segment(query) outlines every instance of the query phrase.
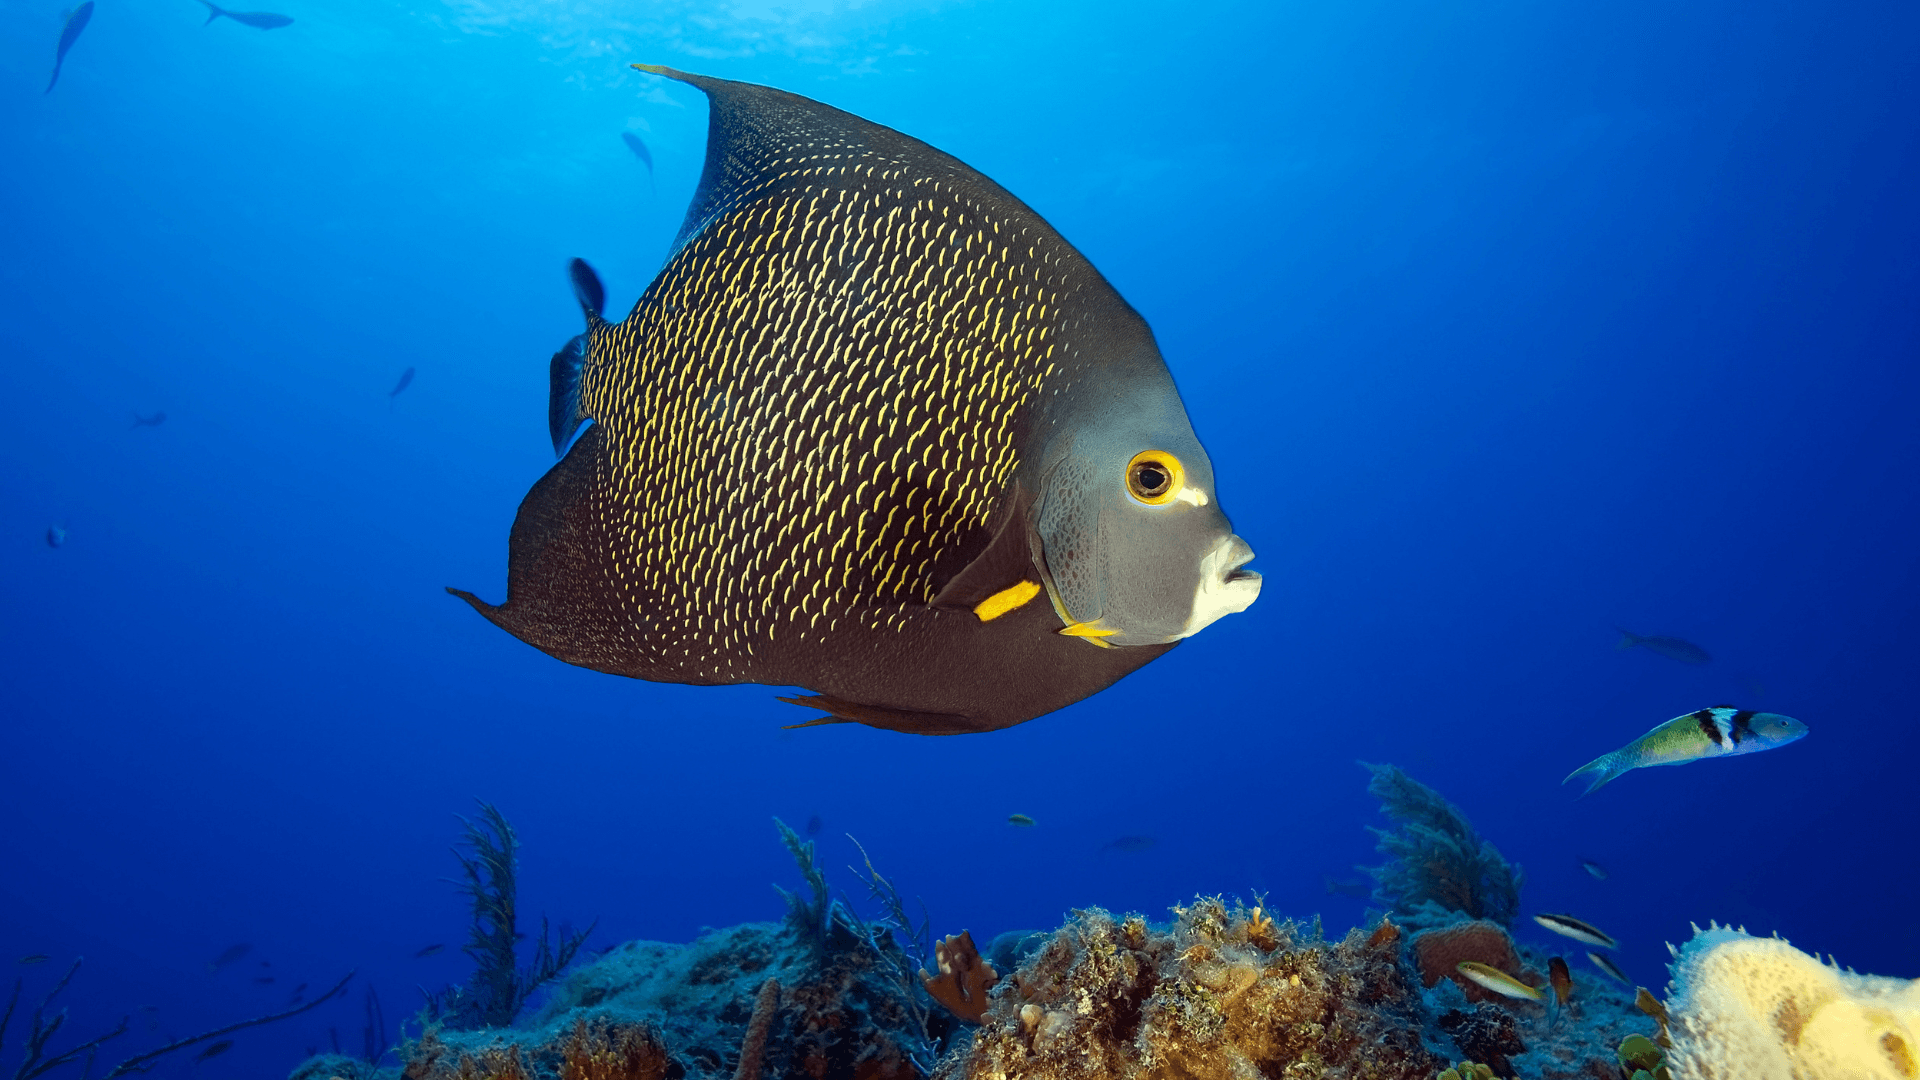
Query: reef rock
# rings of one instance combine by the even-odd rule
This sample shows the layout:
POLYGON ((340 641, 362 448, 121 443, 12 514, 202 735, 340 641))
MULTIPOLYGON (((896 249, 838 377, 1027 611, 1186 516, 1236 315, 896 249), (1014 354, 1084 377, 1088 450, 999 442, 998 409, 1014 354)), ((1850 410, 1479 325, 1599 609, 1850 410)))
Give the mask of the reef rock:
POLYGON ((1711 925, 1674 953, 1668 1008, 1673 1046, 1668 1059, 1674 1076, 1695 1080, 1915 1080, 1920 1077, 1920 981, 1861 975, 1819 961, 1778 938, 1754 938, 1738 930, 1711 925))

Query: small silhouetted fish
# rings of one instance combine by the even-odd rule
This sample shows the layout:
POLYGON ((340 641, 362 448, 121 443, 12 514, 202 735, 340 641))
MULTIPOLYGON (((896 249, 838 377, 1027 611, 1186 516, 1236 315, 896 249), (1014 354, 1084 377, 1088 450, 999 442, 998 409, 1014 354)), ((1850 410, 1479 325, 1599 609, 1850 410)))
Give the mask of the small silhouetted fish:
POLYGON ((1583 943, 1609 949, 1617 948, 1617 942, 1599 929, 1572 916, 1563 914, 1544 914, 1534 916, 1534 921, 1548 930, 1583 943))
POLYGON ((1591 963, 1611 977, 1626 985, 1633 985, 1631 980, 1626 977, 1624 973, 1615 963, 1612 959, 1604 955, 1590 951, 1586 954, 1591 963))
POLYGON ((1705 650, 1683 639, 1665 636, 1640 636, 1624 630, 1618 630, 1623 635, 1617 649, 1627 649, 1639 646, 1657 654, 1689 665, 1704 665, 1712 659, 1705 650))
POLYGON ((18 962, 20 965, 33 965, 43 963, 51 958, 46 954, 30 954, 21 957, 18 962))
POLYGON ((390 399, 394 398, 409 387, 415 376, 415 368, 409 366, 400 376, 396 384, 389 394, 390 399))
POLYGON ((250 952, 252 947, 250 943, 238 943, 229 947, 207 965, 209 974, 217 973, 221 969, 230 964, 241 959, 250 952))
POLYGON ((145 416, 135 413, 133 419, 132 428, 136 429, 142 427, 157 427, 164 423, 167 417, 165 411, 157 411, 150 416, 145 416))
POLYGON ((823 826, 822 818, 818 814, 810 816, 804 829, 809 836, 817 835, 823 826))
POLYGON ((253 980, 256 985, 272 985, 276 980, 274 976, 260 976, 253 980))
POLYGON ((87 0, 67 14, 58 43, 56 53, 56 60, 49 83, 44 93, 50 93, 57 81, 65 57, 90 20, 95 6, 93 0, 87 0))
POLYGON ((49 547, 57 548, 63 545, 68 535, 66 529, 56 525, 48 528, 44 537, 49 547))
POLYGON ((1014 813, 1009 815, 1007 820, 1010 825, 1023 828, 1035 826, 1035 819, 1023 813, 1014 813))
POLYGON ((1324 877, 1326 893, 1330 895, 1342 895, 1364 900, 1370 897, 1371 891, 1363 880, 1357 878, 1347 879, 1337 879, 1329 875, 1324 877))
POLYGON ((631 132, 622 132, 621 137, 631 151, 644 163, 652 177, 654 170, 653 160, 649 150, 639 137, 631 132))
POLYGON ((1154 837, 1142 835, 1126 835, 1118 838, 1105 845, 1102 850, 1108 850, 1125 853, 1139 853, 1147 851, 1157 846, 1157 841, 1154 837))
POLYGON ((1609 878, 1609 873, 1605 868, 1592 860, 1583 858, 1579 860, 1580 866, 1593 878, 1604 881, 1609 878))
POLYGON ((266 30, 287 26, 294 21, 291 17, 270 12, 241 12, 229 11, 219 7, 209 0, 200 0, 210 11, 206 25, 210 25, 213 21, 222 16, 255 28, 266 30))
POLYGON ((233 1047, 234 1041, 229 1039, 225 1039, 214 1043, 201 1052, 194 1060, 203 1061, 223 1054, 233 1047))
POLYGON ((289 1001, 289 1005, 296 1004, 303 1000, 304 992, 308 985, 307 983, 300 983, 293 990, 289 1001))
POLYGON ((444 944, 438 943, 434 943, 426 946, 418 950, 414 955, 415 958, 424 958, 432 956, 440 952, 445 948, 444 944))

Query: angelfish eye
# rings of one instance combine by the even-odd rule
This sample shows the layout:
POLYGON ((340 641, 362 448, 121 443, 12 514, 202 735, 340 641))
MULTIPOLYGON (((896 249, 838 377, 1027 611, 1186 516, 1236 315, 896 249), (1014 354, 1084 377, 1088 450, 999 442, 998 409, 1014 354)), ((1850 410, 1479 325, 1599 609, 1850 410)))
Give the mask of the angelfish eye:
POLYGON ((1163 505, 1173 500, 1184 485, 1184 471, 1178 459, 1164 451, 1148 450, 1135 455, 1126 468, 1126 479, 1129 495, 1148 505, 1163 505))

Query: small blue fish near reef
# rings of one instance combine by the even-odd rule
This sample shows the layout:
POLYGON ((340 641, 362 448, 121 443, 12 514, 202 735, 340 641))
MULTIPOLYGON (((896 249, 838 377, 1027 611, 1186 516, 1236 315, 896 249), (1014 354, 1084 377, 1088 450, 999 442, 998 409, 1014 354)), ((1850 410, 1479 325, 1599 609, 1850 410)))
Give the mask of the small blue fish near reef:
POLYGON ((652 155, 642 140, 632 132, 621 132, 621 138, 639 160, 646 166, 651 178, 654 173, 654 165, 652 155))
POLYGON ((42 96, 51 92, 58 80, 65 57, 89 22, 95 6, 93 0, 86 0, 67 14, 57 46, 55 63, 50 80, 42 96))
POLYGON ((444 949, 444 944, 436 943, 425 946, 418 950, 413 954, 414 958, 425 958, 430 957, 439 953, 444 949))
POLYGON ((1579 860, 1581 867, 1594 879, 1603 881, 1608 880, 1610 875, 1604 867, 1592 860, 1583 858, 1579 860))
POLYGON ((285 27, 295 21, 290 17, 276 13, 264 12, 236 12, 220 8, 209 0, 199 0, 210 12, 205 25, 209 25, 217 19, 223 16, 248 26, 264 30, 285 27))
POLYGON ((389 393, 390 400, 395 398, 409 387, 415 376, 415 368, 409 367, 403 371, 394 387, 389 393))
POLYGON ((1111 851, 1128 854, 1137 854, 1151 850, 1158 845, 1154 837, 1142 835, 1129 835, 1120 837, 1104 845, 1100 851, 1111 851))
POLYGON ((1623 638, 1615 648, 1622 650, 1638 647, 1688 665, 1705 665, 1712 659, 1704 649, 1680 638, 1664 636, 1640 636, 1624 630, 1619 630, 1623 638))
POLYGON ((1033 827, 1036 823, 1035 819, 1023 813, 1011 813, 1007 820, 1009 824, 1016 827, 1025 828, 1033 827))
POLYGON ((1016 725, 1094 694, 1258 597, 1261 580, 1220 506, 1212 469, 1145 319, 1041 216, 985 176, 918 140, 806 98, 767 87, 636 65, 705 92, 711 104, 705 169, 673 254, 624 320, 609 322, 606 289, 586 261, 571 262, 571 284, 588 326, 550 360, 549 434, 560 461, 523 499, 511 532, 505 603, 450 589, 496 625, 563 662, 661 683, 800 685, 813 693, 785 701, 826 713, 797 727, 850 722, 927 736, 982 732, 1016 725))
POLYGON ((60 548, 65 542, 69 532, 63 527, 56 525, 48 528, 45 535, 46 544, 52 548, 60 548))
POLYGON ((1805 736, 1809 729, 1798 720, 1779 714, 1739 710, 1732 706, 1719 706, 1686 714, 1662 724, 1622 748, 1598 758, 1568 775, 1563 784, 1581 776, 1591 776, 1586 795, 1631 769, 1661 765, 1679 765, 1702 759, 1749 754, 1784 746, 1805 736))
POLYGON ((225 967, 241 959, 250 952, 252 947, 250 943, 238 943, 229 947, 207 965, 208 974, 215 974, 225 967))
POLYGON ((167 416, 164 411, 157 411, 150 416, 143 416, 137 413, 134 414, 132 428, 137 429, 143 427, 158 427, 166 421, 167 416))

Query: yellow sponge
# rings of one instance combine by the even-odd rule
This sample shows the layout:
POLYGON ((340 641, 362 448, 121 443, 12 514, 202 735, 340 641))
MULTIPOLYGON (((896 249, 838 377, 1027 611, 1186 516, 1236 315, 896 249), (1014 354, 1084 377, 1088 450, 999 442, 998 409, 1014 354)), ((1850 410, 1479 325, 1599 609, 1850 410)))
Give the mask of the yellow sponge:
POLYGON ((1801 952, 1780 938, 1753 938, 1742 931, 1711 925, 1674 953, 1668 1008, 1672 1020, 1670 1065, 1675 1080, 1920 1080, 1920 981, 1858 975, 1801 952))

